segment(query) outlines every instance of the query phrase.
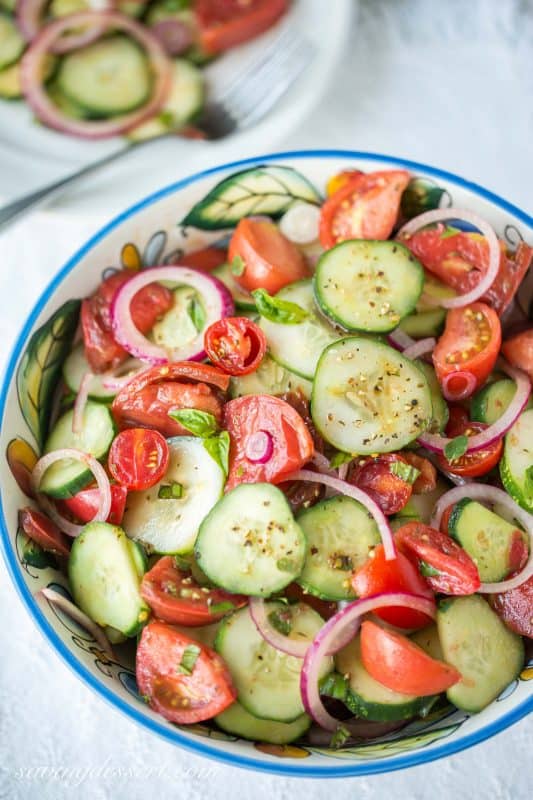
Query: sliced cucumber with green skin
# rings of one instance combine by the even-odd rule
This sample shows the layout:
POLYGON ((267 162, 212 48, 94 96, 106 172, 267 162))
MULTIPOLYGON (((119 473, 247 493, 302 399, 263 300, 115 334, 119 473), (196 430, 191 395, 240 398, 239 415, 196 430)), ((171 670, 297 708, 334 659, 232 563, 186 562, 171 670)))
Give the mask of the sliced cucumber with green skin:
POLYGON ((434 309, 410 314, 400 321, 399 329, 408 335, 416 339, 427 337, 438 337, 443 330, 446 317, 446 310, 442 308, 436 308, 434 309))
POLYGON ((389 346, 369 338, 355 337, 342 338, 325 349, 319 361, 314 379, 311 406, 312 419, 320 434, 337 449, 352 454, 368 454, 397 451, 418 437, 429 426, 433 415, 431 394, 426 377, 414 362, 406 358, 389 346))
MULTIPOLYGON (((71 410, 62 415, 56 423, 45 444, 44 453, 64 448, 74 448, 90 455, 99 460, 104 459, 115 436, 116 430, 113 418, 108 408, 102 404, 89 401, 84 408, 82 428, 79 433, 74 433, 72 429, 74 412, 71 410)), ((70 498, 95 479, 86 464, 72 459, 63 459, 51 465, 46 471, 40 483, 40 491, 58 499, 70 498)))
POLYGON ((234 278, 230 265, 226 263, 219 266, 212 270, 212 274, 224 283, 231 293, 235 303, 236 308, 249 311, 256 311, 256 306, 253 296, 248 292, 241 288, 234 278))
POLYGON ((16 63, 0 71, 0 98, 11 100, 18 99, 23 96, 20 75, 20 63, 16 63))
POLYGON ((516 391, 516 385, 513 380, 505 378, 489 384, 484 387, 472 398, 470 406, 470 416, 472 420, 485 423, 491 425, 499 419, 508 407, 513 398, 516 391))
POLYGON ((4 13, 0 12, 0 70, 8 67, 18 61, 25 48, 26 44, 13 18, 4 13))
POLYGON ((236 701, 214 719, 217 725, 226 732, 253 741, 282 745, 292 742, 302 737, 311 726, 311 718, 305 713, 288 723, 261 719, 248 712, 240 702, 236 701))
POLYGON ((57 77, 58 86, 64 94, 76 104, 93 113, 108 115, 118 115, 136 109, 145 102, 151 91, 151 78, 146 58, 140 48, 130 39, 124 36, 116 36, 101 40, 64 56, 57 77))
POLYGON ((416 632, 410 637, 412 641, 424 650, 428 655, 437 660, 443 661, 445 660, 439 636, 438 628, 436 624, 432 624, 416 632))
POLYGON ((139 591, 141 577, 139 573, 130 542, 122 528, 105 523, 89 523, 83 530, 73 543, 68 564, 68 572, 71 591, 75 602, 93 621, 102 626, 110 626, 126 636, 135 636, 149 618, 150 610, 141 597, 139 591))
MULTIPOLYGON (((65 383, 70 391, 77 394, 80 388, 83 377, 86 373, 92 370, 85 356, 84 348, 83 344, 78 344, 71 352, 63 364, 62 373, 65 383)), ((112 400, 116 394, 116 391, 104 388, 102 375, 94 375, 89 385, 89 397, 92 399, 106 402, 112 400)))
POLYGON ((414 362, 423 373, 426 378, 431 393, 432 405, 432 419, 427 429, 434 433, 442 432, 445 428, 448 422, 449 416, 449 408, 444 398, 434 369, 432 365, 420 359, 416 359, 414 362))
POLYGON ((506 435, 504 441, 504 451, 499 466, 501 479, 506 490, 519 505, 526 510, 533 513, 533 409, 524 410, 506 435))
MULTIPOLYGON (((248 712, 262 719, 289 723, 298 719, 304 711, 300 688, 300 674, 304 660, 286 654, 268 644, 258 631, 246 606, 229 616, 222 623, 215 642, 215 649, 222 657, 229 668, 239 701, 248 712)), ((278 611, 291 615, 291 630, 288 638, 311 643, 324 623, 322 617, 307 605, 303 603, 288 606, 278 601, 266 603, 267 614, 278 611)), ((332 659, 324 658, 320 672, 320 679, 332 669, 332 659)))
POLYGON ((440 603, 437 613, 437 626, 445 660, 461 673, 463 679, 447 690, 447 697, 455 706, 466 711, 477 712, 482 710, 494 700, 519 674, 524 663, 524 645, 521 637, 509 630, 483 598, 477 595, 465 597, 448 598, 440 603))
POLYGON ((367 560, 370 552, 380 541, 379 531, 374 520, 360 503, 348 496, 336 496, 319 503, 301 513, 297 520, 304 533, 307 544, 305 566, 297 582, 308 592, 326 600, 348 600, 355 597, 351 584, 351 574, 367 560))
POLYGON ((314 300, 312 280, 303 280, 291 284, 278 291, 276 298, 296 304, 307 312, 308 316, 300 324, 280 324, 262 317, 259 324, 266 336, 270 354, 278 364, 298 375, 309 380, 313 379, 319 358, 324 348, 341 337, 334 329, 318 312, 314 300))
POLYGON ((350 240, 337 245, 324 253, 319 259, 314 278, 314 289, 317 303, 326 316, 348 331, 387 332, 393 330, 401 320, 413 311, 419 299, 424 283, 424 272, 420 263, 406 247, 393 241, 350 240))
POLYGON ((195 321, 205 321, 205 312, 197 292, 189 286, 181 286, 173 291, 174 300, 173 305, 167 313, 158 321, 154 325, 151 332, 151 338, 156 344, 169 350, 181 348, 196 338, 203 325, 196 326, 195 321))
POLYGON ((125 513, 122 524, 128 536, 137 541, 150 553, 173 554, 190 553, 193 549, 201 522, 221 497, 226 477, 221 468, 212 458, 204 447, 202 438, 180 436, 167 440, 170 456, 167 472, 159 483, 147 490, 128 494, 125 513), (159 499, 158 494, 160 486, 175 482, 183 487, 182 497, 178 499, 159 499))
POLYGON ((233 398, 251 394, 270 394, 276 396, 280 396, 290 392, 301 392, 309 401, 312 391, 312 383, 305 379, 290 372, 275 362, 267 353, 257 370, 250 374, 230 379, 230 393, 233 398))
POLYGON ((256 596, 267 597, 282 589, 299 576, 303 568, 306 547, 304 533, 295 521, 285 496, 281 490, 271 484, 259 483, 255 484, 241 484, 226 494, 211 510, 201 524, 195 548, 195 555, 199 566, 212 582, 230 592, 256 596))
POLYGON ((348 708, 356 715, 372 721, 397 721, 410 718, 419 715, 426 715, 438 696, 417 697, 392 691, 371 677, 362 663, 359 635, 353 641, 336 654, 335 661, 337 671, 346 677, 349 685, 347 694, 344 701, 348 708))
POLYGON ((491 511, 481 504, 468 498, 463 498, 454 506, 448 522, 448 531, 472 558, 477 565, 480 577, 482 582, 497 582, 506 578, 513 569, 512 556, 513 547, 516 543, 517 537, 521 537, 526 541, 525 535, 514 526, 491 511))

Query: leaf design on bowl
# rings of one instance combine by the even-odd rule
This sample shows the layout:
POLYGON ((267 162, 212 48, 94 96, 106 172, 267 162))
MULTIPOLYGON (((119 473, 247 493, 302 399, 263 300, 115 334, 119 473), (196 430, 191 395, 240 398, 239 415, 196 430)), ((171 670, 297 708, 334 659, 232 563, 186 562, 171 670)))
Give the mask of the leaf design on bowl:
POLYGON ((38 456, 32 446, 23 437, 17 437, 10 441, 6 449, 6 459, 12 474, 22 492, 28 497, 33 497, 33 492, 31 486, 31 473, 38 459, 38 456))
POLYGON ((335 751, 323 748, 311 748, 312 752, 335 758, 351 760, 354 755, 366 759, 376 759, 385 758, 416 749, 425 747, 451 735, 461 726, 460 722, 448 726, 395 739, 387 742, 363 744, 335 751))
POLYGON ((68 353, 77 327, 80 307, 80 300, 69 300, 60 307, 44 325, 34 332, 23 355, 17 371, 17 390, 20 408, 26 422, 41 449, 47 435, 54 394, 61 371, 62 364, 68 353))

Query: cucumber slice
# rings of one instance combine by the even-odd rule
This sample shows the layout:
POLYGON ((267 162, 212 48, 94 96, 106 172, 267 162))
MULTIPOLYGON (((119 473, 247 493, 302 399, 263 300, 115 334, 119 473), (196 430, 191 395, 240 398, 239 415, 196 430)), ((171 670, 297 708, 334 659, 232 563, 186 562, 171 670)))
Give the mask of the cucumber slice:
MULTIPOLYGON (((258 631, 250 615, 249 610, 245 607, 233 613, 223 621, 215 642, 215 648, 225 661, 230 671, 239 701, 248 712, 262 719, 289 723, 297 720, 304 711, 300 689, 300 676, 303 660, 286 654, 268 644, 258 631)), ((267 603, 267 614, 278 611, 290 615, 291 630, 288 638, 311 642, 325 622, 320 615, 304 603, 289 606, 276 601, 267 603)), ((319 678, 325 675, 332 669, 332 659, 324 658, 319 678)))
POLYGON ((502 481, 506 490, 517 503, 526 510, 533 513, 533 409, 524 410, 515 423, 505 436, 504 451, 499 467, 502 481))
POLYGON ((201 522, 220 497, 225 483, 225 476, 221 468, 211 457, 203 445, 202 438, 180 436, 168 440, 170 455, 168 470, 160 483, 145 491, 129 493, 122 525, 129 537, 142 544, 149 553, 173 554, 188 553, 192 551, 201 522), (183 486, 183 496, 179 499, 158 499, 160 485, 175 482, 183 486))
POLYGON ((284 588, 301 573, 305 557, 305 539, 301 529, 295 521, 285 496, 281 490, 267 483, 242 484, 229 492, 216 504, 202 522, 195 548, 195 555, 199 566, 212 582, 230 592, 266 597, 284 588))
POLYGON ((172 82, 169 94, 162 108, 156 116, 137 126, 127 133, 127 138, 133 141, 139 141, 162 135, 179 129, 192 120, 200 113, 205 101, 205 82, 201 71, 195 66, 185 59, 174 59, 172 65, 172 82))
POLYGON ((412 641, 424 650, 428 655, 437 660, 444 661, 445 659, 440 641, 438 629, 436 624, 432 624, 418 631, 411 636, 412 641))
POLYGON ((437 623, 440 641, 446 661, 458 669, 463 679, 447 691, 447 697, 457 708, 474 712, 481 711, 495 699, 511 682, 517 678, 524 663, 524 647, 521 637, 509 630, 484 599, 477 595, 449 598, 441 602, 437 614, 437 623))
POLYGON ((174 301, 172 308, 152 327, 151 337, 156 344, 170 350, 180 348, 197 337, 199 331, 204 327, 205 313, 203 306, 197 292, 189 286, 181 286, 173 291, 174 301))
POLYGON ((433 308, 435 309, 410 314, 402 319, 398 327, 408 335, 416 339, 435 336, 439 336, 443 329, 446 317, 446 310, 442 308, 433 308))
POLYGON ((524 534, 511 524, 476 501, 464 498, 455 505, 449 518, 448 527, 449 532, 475 561, 482 582, 497 582, 506 578, 513 569, 511 554, 517 537, 523 537, 527 541, 524 534))
POLYGON ((297 520, 305 535, 307 544, 305 566, 297 582, 308 592, 326 600, 348 600, 355 597, 350 580, 353 571, 357 569, 367 560, 369 553, 380 541, 380 535, 376 523, 360 503, 348 496, 335 496, 318 504, 302 512, 297 520))
MULTIPOLYGON (((44 454, 62 448, 75 448, 91 455, 98 460, 104 460, 115 436, 116 430, 113 418, 108 408, 101 404, 90 401, 85 405, 82 430, 76 435, 72 430, 74 410, 68 411, 59 418, 45 444, 44 454)), ((92 473, 84 463, 70 459, 63 459, 50 466, 43 476, 40 486, 40 491, 53 497, 61 499, 72 497, 94 479, 92 473)))
POLYGON ((251 394, 268 394, 279 396, 291 392, 301 392, 307 400, 311 398, 312 384, 305 379, 290 372, 278 365, 267 353, 256 371, 247 375, 230 379, 230 393, 233 398, 251 394))
POLYGON ((434 433, 442 432, 446 427, 449 417, 449 408, 444 398, 433 366, 421 359, 416 359, 414 362, 423 373, 427 381, 431 394, 433 412, 431 421, 427 429, 434 433))
POLYGON ((423 292, 416 306, 416 312, 421 313, 434 310, 438 307, 440 300, 452 298, 456 296, 457 292, 452 288, 441 281, 431 273, 425 270, 423 292))
POLYGON ((424 282, 424 272, 420 263, 406 247, 394 241, 351 240, 341 243, 324 253, 319 260, 314 279, 315 296, 320 309, 333 321, 349 331, 386 332, 393 330, 403 318, 413 311, 422 291, 424 282))
POLYGON ((146 101, 151 89, 151 79, 146 59, 140 48, 131 40, 124 36, 116 36, 101 40, 68 54, 62 60, 57 79, 59 88, 72 102, 93 113, 107 115, 122 114, 139 107, 146 101))
POLYGON ((252 741, 263 742, 280 745, 292 742, 302 737, 311 725, 311 719, 305 712, 290 723, 272 721, 258 718, 247 711, 241 703, 236 701, 214 719, 219 728, 227 732, 252 741))
POLYGON ((105 523, 89 523, 74 541, 72 547, 68 565, 69 582, 75 603, 95 622, 102 626, 109 626, 127 636, 135 636, 149 618, 150 610, 141 597, 139 591, 141 577, 137 568, 130 542, 121 528, 105 523))
MULTIPOLYGON (((84 348, 83 344, 78 344, 71 352, 63 364, 62 373, 66 385, 71 392, 77 394, 80 388, 81 382, 85 374, 91 370, 90 366, 85 356, 84 348)), ((109 401, 114 398, 116 391, 105 388, 102 382, 102 376, 98 375, 94 375, 89 386, 89 397, 95 400, 105 401, 109 401)))
POLYGON ((13 18, 4 13, 0 12, 0 70, 8 67, 18 61, 25 48, 25 42, 13 18))
POLYGON ((296 304, 308 312, 308 317, 301 323, 288 325, 273 322, 265 318, 261 318, 260 325, 266 336, 270 354, 277 363, 294 373, 309 380, 313 379, 320 356, 326 346, 339 339, 339 335, 328 322, 319 315, 314 300, 312 280, 302 280, 286 286, 277 293, 276 298, 296 304))
POLYGON ((229 264, 223 264, 212 270, 212 274, 224 283, 231 293, 237 308, 248 311, 256 311, 256 306, 253 296, 248 292, 241 288, 234 278, 229 264))
POLYGON ((351 454, 372 454, 399 450, 413 440, 429 426, 433 415, 431 395, 427 380, 416 364, 385 344, 364 337, 347 337, 332 344, 324 350, 318 364, 314 381, 311 405, 312 418, 320 434, 337 449, 351 454))
POLYGON ((491 425, 499 419, 508 407, 514 396, 516 389, 516 385, 514 381, 506 378, 494 382, 487 385, 472 398, 470 408, 470 416, 472 420, 481 422, 491 425))
POLYGON ((347 695, 344 701, 350 710, 358 716, 374 721, 394 721, 408 719, 417 715, 425 716, 436 700, 437 696, 417 697, 392 691, 371 677, 362 663, 359 635, 352 642, 335 655, 335 662, 337 671, 346 677, 349 685, 347 695))

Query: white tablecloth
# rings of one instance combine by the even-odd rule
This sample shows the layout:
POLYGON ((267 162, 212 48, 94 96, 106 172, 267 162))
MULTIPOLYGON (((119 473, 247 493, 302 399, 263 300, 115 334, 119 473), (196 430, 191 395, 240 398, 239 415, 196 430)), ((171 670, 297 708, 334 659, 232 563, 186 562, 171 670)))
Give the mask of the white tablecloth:
MULTIPOLYGON (((533 34, 533 6, 530 0, 447 0, 365 0, 347 52, 331 88, 318 109, 285 141, 274 144, 280 149, 340 147, 394 154, 450 169, 484 185, 533 213, 533 72, 531 65, 533 34)), ((518 800, 531 796, 531 763, 532 719, 523 721, 487 743, 443 761, 399 773, 338 781, 333 788, 320 781, 283 779, 232 769, 199 759, 151 736, 106 705, 72 675, 37 632, 0 567, 0 798, 54 800, 74 796, 82 800, 188 797, 192 800, 251 798, 258 800, 293 797, 317 800, 333 790, 338 800, 376 800, 390 796, 403 800, 483 797, 518 800)), ((97 213, 79 218, 70 216, 77 196, 70 196, 51 212, 32 217, 0 238, 0 356, 3 361, 21 321, 54 270, 101 224, 97 213)), ((168 181, 168 174, 138 175, 131 200, 168 181)), ((103 192, 112 172, 84 186, 83 194, 103 192)), ((174 168, 174 176, 200 166, 189 162, 174 168)), ((327 13, 333 13, 336 0, 329 0, 327 13)))

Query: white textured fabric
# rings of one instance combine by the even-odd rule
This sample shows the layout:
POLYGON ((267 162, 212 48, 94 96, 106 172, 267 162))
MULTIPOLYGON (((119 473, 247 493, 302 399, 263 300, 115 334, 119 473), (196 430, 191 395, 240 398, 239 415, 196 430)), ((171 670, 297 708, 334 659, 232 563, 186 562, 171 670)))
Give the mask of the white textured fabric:
MULTIPOLYGON (((335 82, 317 110, 289 139, 268 148, 343 147, 398 155, 449 169, 484 185, 533 213, 533 68, 533 5, 530 0, 366 0, 335 82)), ((403 800, 464 800, 486 796, 494 800, 521 800, 531 796, 531 748, 533 721, 525 720, 494 739, 451 758, 403 772, 335 782, 334 788, 323 781, 284 779, 232 769, 199 759, 151 736, 106 705, 72 675, 37 632, 17 598, 2 565, 0 577, 0 798, 15 800, 61 800, 75 795, 80 800, 143 800, 147 797, 232 800, 236 798, 318 800, 333 790, 338 800, 378 800, 391 796, 403 800)), ((53 272, 100 224, 99 217, 71 218, 75 197, 69 197, 49 213, 33 217, 0 238, 0 356, 3 362, 22 319, 53 272)), ((168 173, 136 174, 132 201, 170 179, 168 173)), ((118 175, 112 171, 86 184, 83 194, 105 192, 105 183, 118 175)), ((200 166, 190 162, 173 168, 173 177, 200 166)), ((324 5, 333 13, 335 0, 324 5)))

